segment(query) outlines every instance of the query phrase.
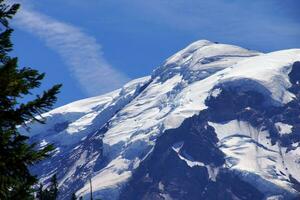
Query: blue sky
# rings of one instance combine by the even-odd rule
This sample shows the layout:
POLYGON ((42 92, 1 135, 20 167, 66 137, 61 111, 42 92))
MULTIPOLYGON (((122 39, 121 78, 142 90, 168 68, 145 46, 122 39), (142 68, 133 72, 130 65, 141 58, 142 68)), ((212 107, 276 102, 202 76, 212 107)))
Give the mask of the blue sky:
POLYGON ((132 79, 151 74, 152 70, 161 64, 165 59, 192 42, 201 39, 206 39, 217 42, 234 44, 250 49, 266 52, 289 48, 300 48, 300 0, 294 0, 194 0, 46 0, 41 1, 33 0, 17 0, 24 6, 12 23, 15 29, 13 38, 15 49, 13 54, 19 56, 20 66, 29 66, 46 73, 47 76, 41 89, 49 87, 55 83, 63 83, 63 88, 56 106, 62 105, 72 101, 104 93, 117 88, 132 79))

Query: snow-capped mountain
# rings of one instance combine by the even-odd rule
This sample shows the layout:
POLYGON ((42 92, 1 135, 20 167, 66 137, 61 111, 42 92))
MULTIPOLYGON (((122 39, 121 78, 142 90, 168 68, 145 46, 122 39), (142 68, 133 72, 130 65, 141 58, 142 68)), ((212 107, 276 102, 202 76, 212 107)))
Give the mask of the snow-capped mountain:
POLYGON ((100 198, 104 200, 166 200, 231 199, 235 200, 272 199, 300 199, 300 59, 300 49, 283 50, 266 54, 231 45, 221 44, 200 40, 190 45, 169 58, 164 64, 156 69, 151 76, 133 80, 120 89, 104 95, 78 101, 61 107, 44 114, 47 120, 46 125, 32 124, 30 132, 22 131, 31 136, 32 141, 41 141, 40 146, 53 142, 57 148, 53 157, 42 162, 32 168, 33 173, 37 173, 43 182, 47 183, 52 175, 56 173, 59 179, 60 199, 69 199, 73 192, 85 199, 89 199, 89 178, 92 182, 94 198, 100 198))

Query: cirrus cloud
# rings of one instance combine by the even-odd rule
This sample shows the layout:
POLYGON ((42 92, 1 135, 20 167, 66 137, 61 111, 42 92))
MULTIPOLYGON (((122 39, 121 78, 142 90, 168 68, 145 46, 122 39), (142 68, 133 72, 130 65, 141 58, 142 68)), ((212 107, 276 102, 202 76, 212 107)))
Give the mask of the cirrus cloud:
POLYGON ((23 30, 31 33, 42 39, 49 48, 57 52, 61 57, 68 67, 70 72, 78 81, 82 89, 89 95, 96 95, 107 92, 120 87, 130 79, 121 72, 113 68, 105 59, 100 45, 95 38, 83 32, 80 28, 57 20, 51 17, 38 12, 30 8, 22 6, 22 8, 15 18, 15 25, 23 30))

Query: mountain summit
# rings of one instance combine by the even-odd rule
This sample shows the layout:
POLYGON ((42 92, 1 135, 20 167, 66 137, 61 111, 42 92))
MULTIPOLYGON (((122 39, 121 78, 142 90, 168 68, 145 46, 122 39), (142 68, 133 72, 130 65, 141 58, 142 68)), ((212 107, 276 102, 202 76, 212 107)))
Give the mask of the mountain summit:
POLYGON ((231 45, 214 43, 206 40, 200 40, 190 45, 169 58, 149 76, 131 81, 122 88, 103 95, 74 102, 44 114, 47 120, 46 125, 30 124, 31 129, 28 133, 33 141, 41 141, 40 146, 53 142, 57 146, 53 157, 40 163, 32 168, 33 173, 38 174, 42 182, 47 183, 53 174, 57 174, 60 191, 60 199, 70 199, 73 192, 85 199, 89 199, 89 179, 91 179, 94 197, 106 200, 194 200, 205 199, 210 200, 299 199, 300 190, 300 49, 290 49, 265 54, 231 45))

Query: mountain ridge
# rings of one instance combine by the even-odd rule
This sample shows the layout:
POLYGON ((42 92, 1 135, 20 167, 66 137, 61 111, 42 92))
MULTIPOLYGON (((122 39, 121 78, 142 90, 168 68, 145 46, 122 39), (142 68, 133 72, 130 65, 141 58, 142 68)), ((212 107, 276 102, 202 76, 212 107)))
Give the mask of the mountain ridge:
MULTIPOLYGON (((73 192, 88 199, 89 188, 88 179, 92 179, 95 196, 104 199, 134 199, 130 192, 133 185, 145 186, 139 190, 144 192, 135 199, 187 199, 182 193, 187 193, 190 199, 196 199, 200 196, 191 185, 190 189, 178 184, 172 189, 174 173, 166 177, 152 170, 151 156, 160 159, 154 152, 159 152, 175 164, 170 166, 165 162, 158 163, 161 168, 168 166, 171 172, 177 164, 182 171, 201 177, 207 181, 195 183, 208 186, 201 188, 209 192, 202 196, 203 199, 212 198, 213 191, 221 188, 227 191, 225 195, 227 199, 246 199, 281 198, 290 199, 298 196, 298 190, 293 188, 300 179, 296 174, 300 164, 292 160, 300 153, 295 146, 298 142, 296 118, 290 116, 289 109, 298 114, 298 72, 300 57, 300 49, 284 50, 265 54, 230 45, 214 43, 206 40, 198 40, 172 56, 150 76, 131 81, 122 88, 107 94, 75 102, 46 113, 47 124, 45 126, 36 124, 31 125, 31 141, 42 140, 41 146, 47 143, 55 143, 57 147, 54 157, 33 167, 32 171, 40 176, 42 181, 46 183, 53 173, 57 173, 61 191, 60 199, 68 199, 73 192), (264 183, 277 182, 263 191, 258 192, 252 181, 256 175, 264 183), (227 178, 245 185, 245 194, 241 194, 236 190, 237 185, 225 181, 227 178), (249 162, 260 160, 262 164, 250 165, 244 162, 240 154, 247 156, 247 152, 255 155, 249 158, 249 162), (213 153, 219 152, 215 160, 201 157, 201 151, 206 151, 213 153), (283 170, 279 163, 283 157, 288 158, 288 170, 283 170), (166 138, 172 131, 185 142, 166 138), (186 124, 196 126, 195 130, 188 126, 184 130, 185 134, 177 133, 186 124), (152 173, 148 182, 149 186, 145 185, 147 170, 152 173), (288 125, 292 127, 289 133, 278 135, 281 130, 288 130, 288 125), (190 136, 190 129, 194 131, 197 137, 190 136), (163 150, 155 151, 159 143, 163 150), (264 119, 259 122, 253 115, 264 119), (218 164, 214 163, 217 159, 224 160, 218 164), (203 142, 211 147, 207 150, 203 142), (202 136, 209 132, 211 136, 202 136), (192 143, 193 138, 199 143, 192 143), (267 121, 274 116, 278 118, 267 121), (189 142, 191 146, 183 146, 189 142), (169 140, 174 143, 167 145, 169 140), (197 146, 202 147, 200 152, 197 146), (281 196, 276 190, 282 192, 281 196), (292 149, 285 153, 288 148, 292 149), (282 173, 286 175, 275 175, 282 173)), ((185 174, 178 178, 183 182, 189 180, 185 174)))

